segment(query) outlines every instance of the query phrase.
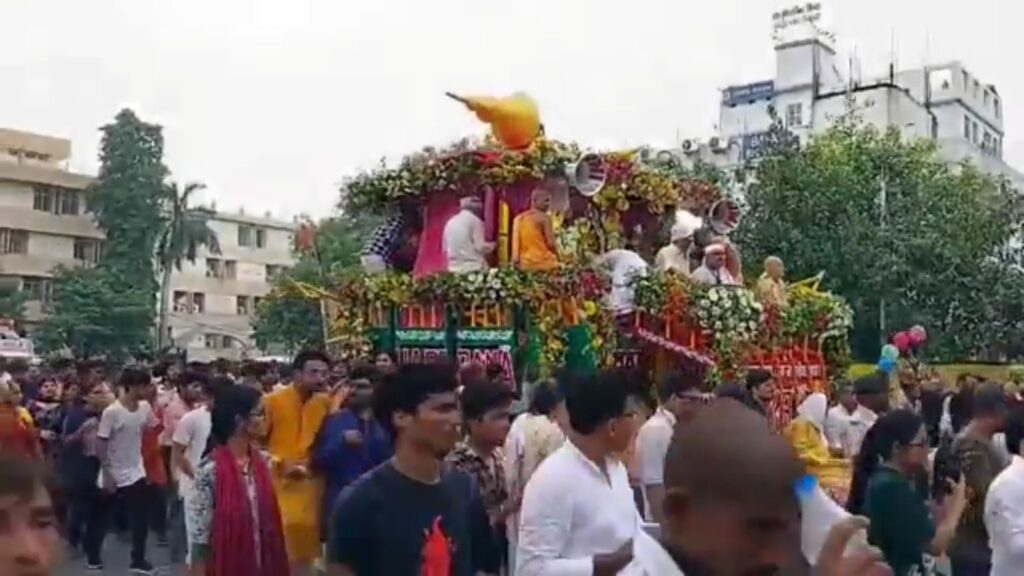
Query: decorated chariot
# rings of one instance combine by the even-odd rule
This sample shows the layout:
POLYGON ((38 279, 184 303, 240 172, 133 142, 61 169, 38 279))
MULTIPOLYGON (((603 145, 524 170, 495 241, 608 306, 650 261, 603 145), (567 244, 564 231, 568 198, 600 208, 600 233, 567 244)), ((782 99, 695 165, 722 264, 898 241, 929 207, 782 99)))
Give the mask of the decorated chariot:
MULTIPOLYGON (((682 210, 702 217, 709 235, 728 233, 738 222, 739 199, 728 198, 714 179, 685 164, 671 152, 654 153, 644 149, 608 152, 584 152, 579 146, 536 135, 511 148, 496 127, 497 140, 463 141, 443 149, 428 148, 404 158, 397 166, 383 166, 350 179, 343 188, 345 213, 378 213, 392 229, 387 259, 330 279, 322 286, 295 285, 298 292, 321 301, 328 345, 339 355, 350 357, 385 351, 401 363, 420 363, 442 358, 499 366, 518 385, 549 374, 560 366, 587 371, 617 365, 653 374, 674 368, 705 373, 709 385, 742 378, 744 371, 757 367, 772 370, 780 389, 775 415, 779 425, 787 423, 804 394, 825 388, 829 375, 829 348, 842 348, 852 321, 850 309, 841 299, 817 289, 817 281, 790 286, 784 303, 762 301, 753 289, 742 286, 714 286, 692 281, 685 274, 652 270, 631 280, 632 306, 624 313, 607 305, 612 280, 598 257, 629 242, 649 262, 682 210), (540 271, 515 265, 513 239, 516 216, 529 209, 533 190, 550 174, 566 175, 568 192, 553 198, 549 212, 557 245, 558 264, 540 271), (485 241, 493 246, 486 266, 472 271, 450 272, 445 254, 444 229, 468 196, 479 200, 485 241)), ((699 261, 701 233, 693 245, 699 261)))

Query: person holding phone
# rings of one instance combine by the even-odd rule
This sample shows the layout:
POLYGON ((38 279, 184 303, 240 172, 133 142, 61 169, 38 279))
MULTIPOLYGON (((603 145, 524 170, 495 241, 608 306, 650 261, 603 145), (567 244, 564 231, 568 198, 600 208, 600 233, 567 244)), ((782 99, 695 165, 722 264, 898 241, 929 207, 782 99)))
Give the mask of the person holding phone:
POLYGON ((916 486, 916 477, 927 464, 929 447, 927 433, 922 418, 911 410, 897 410, 883 415, 867 433, 857 459, 858 479, 867 479, 863 511, 870 521, 868 533, 870 543, 880 549, 895 576, 924 576, 933 572, 929 556, 941 556, 947 551, 967 504, 966 484, 961 476, 946 499, 940 517, 933 520, 926 501, 927 495, 916 486))

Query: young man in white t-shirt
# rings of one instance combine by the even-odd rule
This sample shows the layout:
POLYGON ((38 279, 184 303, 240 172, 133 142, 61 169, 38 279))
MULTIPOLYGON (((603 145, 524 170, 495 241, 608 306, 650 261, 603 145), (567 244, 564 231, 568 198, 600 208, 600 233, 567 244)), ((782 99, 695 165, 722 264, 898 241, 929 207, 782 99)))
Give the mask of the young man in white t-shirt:
POLYGON ((662 503, 664 496, 664 483, 663 479, 666 455, 672 439, 677 420, 689 421, 705 403, 704 395, 700 393, 701 380, 700 376, 673 371, 665 375, 658 384, 657 391, 659 406, 658 410, 639 430, 636 442, 636 449, 641 469, 640 473, 644 499, 644 519, 649 522, 662 524, 662 503))
MULTIPOLYGON (((184 513, 192 496, 194 476, 207 447, 211 431, 212 423, 210 408, 213 396, 213 384, 217 379, 210 383, 204 375, 197 373, 185 373, 184 378, 187 383, 179 388, 179 393, 194 401, 196 407, 190 411, 179 421, 172 438, 172 473, 178 485, 178 493, 174 508, 172 529, 176 536, 180 533, 187 535, 192 532, 188 515, 184 513)), ((186 560, 191 560, 191 544, 185 541, 186 560)))
MULTIPOLYGON (((126 368, 122 374, 118 385, 123 391, 122 397, 103 410, 97 432, 97 451, 101 464, 99 487, 106 492, 116 494, 119 506, 124 506, 129 516, 132 546, 131 561, 128 571, 133 574, 148 575, 155 573, 153 567, 146 559, 146 544, 148 533, 148 519, 152 505, 142 454, 142 439, 144 429, 148 426, 157 426, 158 422, 150 404, 142 399, 150 394, 149 388, 153 386, 150 373, 146 370, 135 368, 126 368)), ((88 569, 101 571, 104 567, 95 558, 90 560, 88 569)))

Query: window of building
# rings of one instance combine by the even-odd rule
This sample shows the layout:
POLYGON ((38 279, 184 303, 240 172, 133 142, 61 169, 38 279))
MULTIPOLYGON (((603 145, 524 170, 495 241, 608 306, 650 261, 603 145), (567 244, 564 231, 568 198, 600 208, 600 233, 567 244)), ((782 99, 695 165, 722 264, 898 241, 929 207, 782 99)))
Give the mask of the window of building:
POLYGON ((977 121, 972 121, 972 142, 975 144, 979 144, 980 140, 979 133, 979 125, 977 121))
POLYGON ((33 187, 33 209, 59 215, 78 215, 80 210, 80 193, 76 190, 66 189, 50 186, 38 185, 33 187))
POLYGON ((237 279, 237 262, 233 260, 226 260, 224 263, 224 278, 231 280, 237 279))
POLYGON ((0 254, 28 254, 28 232, 23 230, 13 230, 4 228, 0 230, 0 254))
POLYGON ((285 266, 275 265, 266 265, 266 281, 273 281, 282 274, 285 270, 285 266))
POLYGON ((965 92, 968 90, 969 84, 969 75, 967 71, 963 69, 962 74, 962 76, 963 88, 965 92))
POLYGON ((225 335, 221 335, 221 345, 222 349, 229 350, 235 347, 234 346, 235 341, 232 337, 225 335))
POLYGON ((252 226, 238 225, 238 245, 242 247, 252 247, 254 240, 254 232, 252 226))
POLYGON ((211 349, 219 349, 222 342, 221 336, 214 334, 206 334, 204 337, 204 343, 206 348, 211 349))
POLYGON ((205 313, 205 295, 202 293, 192 293, 192 312, 200 314, 205 313))
POLYGON ((982 150, 987 151, 992 151, 993 143, 992 145, 993 140, 992 135, 989 131, 985 130, 984 134, 982 146, 982 150))
POLYGON ((802 110, 802 103, 787 104, 786 113, 786 125, 792 127, 798 127, 803 125, 802 110))
POLYGON ((60 214, 67 215, 78 215, 79 211, 80 193, 74 190, 62 190, 59 195, 60 201, 60 214))
POLYGON ((964 119, 964 138, 969 141, 971 140, 971 119, 969 115, 965 114, 964 119))
POLYGON ((989 105, 991 97, 990 93, 987 89, 983 91, 983 104, 986 109, 989 105))
POLYGON ((976 78, 973 82, 973 95, 976 99, 979 95, 980 87, 980 83, 976 78))
POLYGON ((262 249, 266 247, 266 229, 256 229, 255 233, 256 243, 256 248, 262 249))
POLYGON ((30 277, 25 277, 22 282, 22 286, 21 290, 26 293, 30 301, 38 301, 46 303, 52 301, 52 283, 48 278, 30 277))
POLYGON ((100 244, 94 240, 86 239, 75 239, 74 243, 73 254, 75 260, 91 263, 96 263, 100 255, 100 244))
POLYGON ((207 278, 216 278, 218 279, 223 277, 223 269, 221 260, 214 258, 206 258, 206 272, 205 274, 207 278))
POLYGON ((253 313, 258 313, 260 307, 263 301, 263 298, 258 296, 253 298, 253 313))
POLYGON ((250 301, 248 296, 241 295, 236 297, 236 314, 245 316, 251 314, 250 301))
POLYGON ((43 186, 35 186, 34 190, 33 209, 38 211, 53 212, 54 204, 53 190, 51 188, 43 186))
POLYGON ((993 100, 993 104, 994 114, 997 119, 1001 119, 1001 104, 999 98, 995 97, 993 100))
POLYGON ((179 313, 186 313, 190 311, 190 305, 188 292, 182 291, 174 291, 172 299, 173 301, 173 311, 179 313))

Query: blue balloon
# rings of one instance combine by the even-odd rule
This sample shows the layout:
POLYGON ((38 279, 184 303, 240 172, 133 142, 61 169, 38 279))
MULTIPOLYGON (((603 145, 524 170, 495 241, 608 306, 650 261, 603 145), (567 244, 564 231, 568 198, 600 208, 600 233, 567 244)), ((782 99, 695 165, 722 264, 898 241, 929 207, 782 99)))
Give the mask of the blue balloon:
POLYGON ((896 362, 894 359, 883 357, 878 361, 877 368, 881 371, 887 374, 891 373, 896 366, 896 362))

